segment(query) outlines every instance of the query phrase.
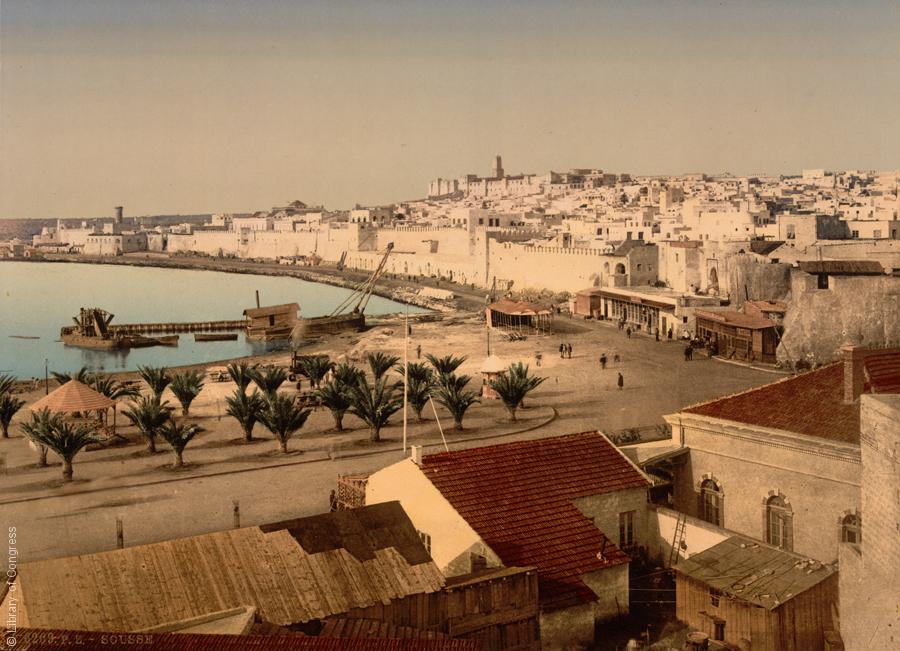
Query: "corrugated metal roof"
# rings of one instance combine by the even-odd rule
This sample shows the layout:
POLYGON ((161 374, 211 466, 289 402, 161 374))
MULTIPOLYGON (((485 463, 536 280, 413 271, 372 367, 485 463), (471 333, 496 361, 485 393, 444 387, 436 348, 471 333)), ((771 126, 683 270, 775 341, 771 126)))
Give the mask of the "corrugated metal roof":
POLYGON ((629 562, 629 558, 575 506, 574 499, 620 490, 650 486, 645 477, 599 432, 588 432, 559 437, 481 447, 426 456, 421 464, 423 472, 458 512, 507 566, 534 566, 538 569, 540 602, 545 612, 595 600, 596 596, 580 579, 588 573, 629 562), (605 551, 603 560, 597 557, 602 547, 605 551))
POLYGON ((695 317, 709 319, 709 320, 740 328, 757 330, 762 329, 774 328, 776 324, 772 321, 764 317, 745 314, 746 313, 730 310, 714 311, 699 309, 695 309, 695 317))
POLYGON ((95 554, 20 564, 18 577, 30 626, 81 630, 134 631, 247 605, 256 607, 261 620, 282 626, 319 619, 418 593, 437 592, 445 582, 434 562, 411 565, 393 546, 375 550, 370 559, 362 561, 343 548, 308 554, 286 529, 265 533, 256 526, 95 554))
POLYGON ((732 597, 772 610, 831 576, 837 571, 835 567, 760 542, 743 536, 734 535, 712 547, 678 562, 673 568, 679 573, 701 582, 732 597))

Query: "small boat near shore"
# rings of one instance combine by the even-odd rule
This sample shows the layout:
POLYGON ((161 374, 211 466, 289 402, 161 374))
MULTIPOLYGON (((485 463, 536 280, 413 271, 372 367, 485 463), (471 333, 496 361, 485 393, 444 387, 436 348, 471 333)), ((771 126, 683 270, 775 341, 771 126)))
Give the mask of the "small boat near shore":
POLYGON ((194 335, 194 340, 197 342, 233 341, 238 339, 238 333, 198 333, 194 335))

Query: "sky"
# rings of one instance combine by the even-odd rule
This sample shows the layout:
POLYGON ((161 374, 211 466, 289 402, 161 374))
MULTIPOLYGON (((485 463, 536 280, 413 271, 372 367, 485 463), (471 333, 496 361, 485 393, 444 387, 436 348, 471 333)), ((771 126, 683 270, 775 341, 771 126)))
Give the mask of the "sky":
POLYGON ((900 6, 897 2, 644 0, 617 1, 251 0, 0 0, 0 218, 101 216, 124 204, 126 215, 251 211, 300 200, 334 209, 422 198, 430 178, 489 173, 494 154, 502 154, 507 174, 588 167, 635 174, 666 174, 690 172, 797 173, 803 168, 897 169, 900 164, 900 6))

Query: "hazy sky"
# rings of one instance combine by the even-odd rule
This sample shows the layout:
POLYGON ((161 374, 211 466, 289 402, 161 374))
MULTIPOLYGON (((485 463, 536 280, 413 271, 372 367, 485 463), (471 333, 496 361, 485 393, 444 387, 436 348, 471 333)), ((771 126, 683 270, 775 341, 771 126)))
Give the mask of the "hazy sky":
POLYGON ((508 173, 589 166, 634 173, 674 173, 690 171, 796 172, 805 167, 896 169, 900 164, 900 6, 897 2, 641 0, 602 1, 332 0, 0 0, 0 217, 110 215, 113 205, 124 204, 126 214, 261 210, 296 198, 334 208, 421 197, 429 178, 488 172, 493 154, 501 153, 508 173))

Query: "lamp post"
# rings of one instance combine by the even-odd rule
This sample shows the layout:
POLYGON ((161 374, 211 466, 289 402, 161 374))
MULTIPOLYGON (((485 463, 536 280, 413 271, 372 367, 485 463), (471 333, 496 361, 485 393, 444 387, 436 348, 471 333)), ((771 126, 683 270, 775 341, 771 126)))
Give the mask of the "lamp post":
POLYGON ((49 359, 45 358, 45 395, 49 395, 49 381, 48 364, 48 360, 49 359))

